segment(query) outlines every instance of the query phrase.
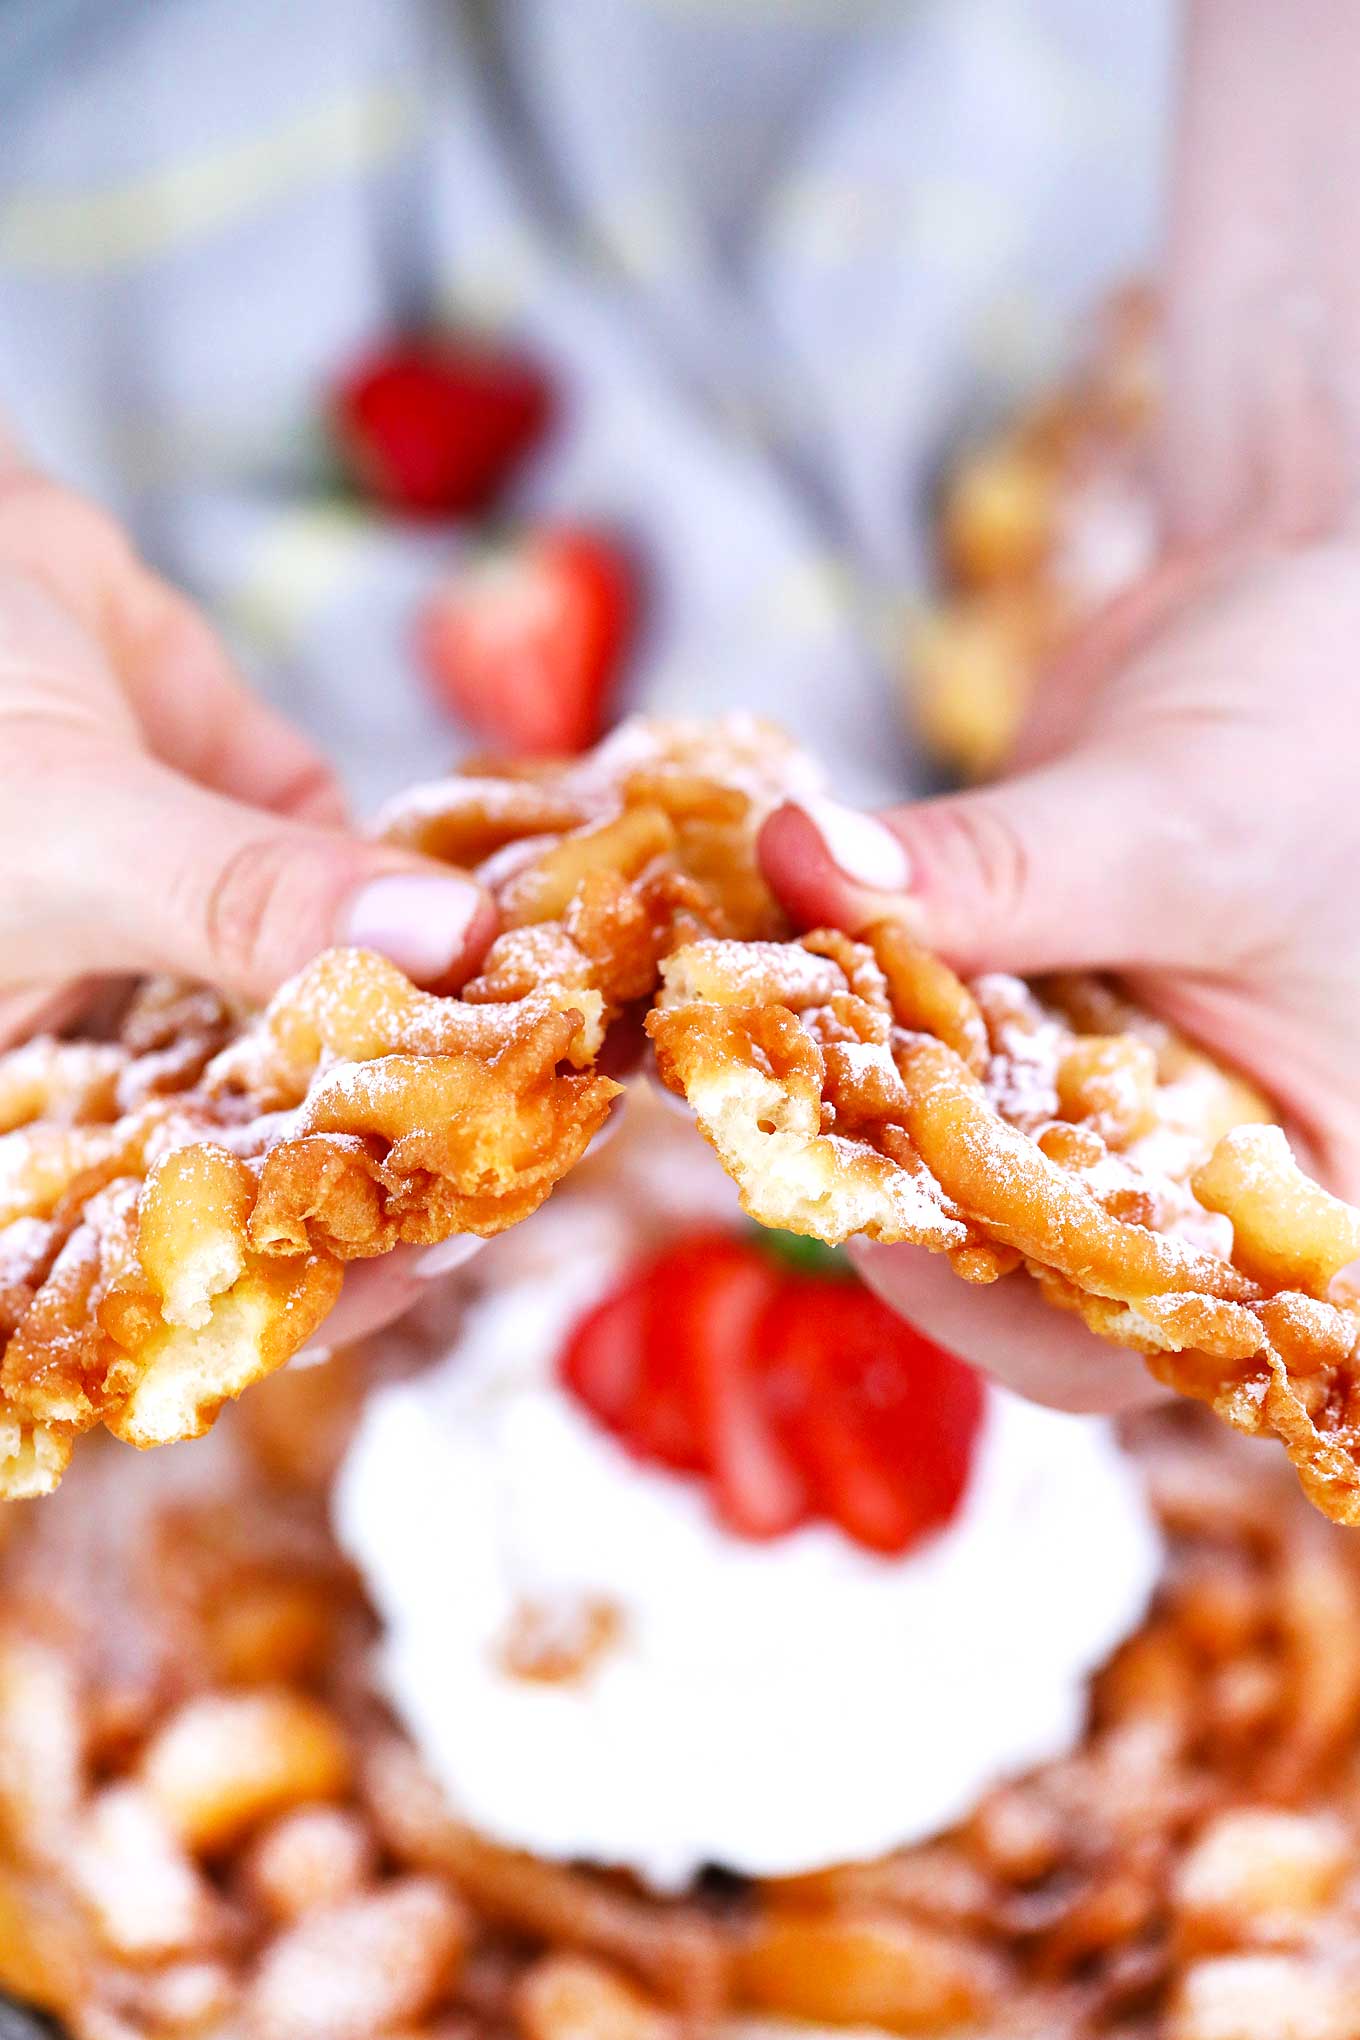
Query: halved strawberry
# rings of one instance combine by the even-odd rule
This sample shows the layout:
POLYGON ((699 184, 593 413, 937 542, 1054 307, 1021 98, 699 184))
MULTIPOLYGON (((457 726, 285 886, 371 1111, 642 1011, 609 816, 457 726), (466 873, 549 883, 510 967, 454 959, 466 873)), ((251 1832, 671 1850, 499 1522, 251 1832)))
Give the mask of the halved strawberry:
POLYGON ((364 357, 337 385, 331 406, 335 434, 347 466, 358 486, 390 509, 423 516, 474 514, 489 507, 548 428, 553 408, 552 388, 538 364, 520 353, 445 336, 417 335, 397 338, 364 357))
POLYGON ((784 1438, 811 1485, 817 1511, 866 1548, 890 1555, 903 1552, 954 1512, 966 1483, 973 1439, 982 1414, 983 1390, 976 1373, 933 1346, 858 1284, 816 1282, 783 1288, 762 1330, 784 1438))
POLYGON ((786 1533, 805 1517, 808 1499, 806 1483, 778 1437, 763 1388, 758 1329, 781 1284, 778 1270, 737 1236, 707 1233, 672 1250, 653 1269, 651 1296, 652 1365, 686 1389, 719 1517, 740 1534, 759 1539, 786 1533))
POLYGON ((863 1317, 857 1392, 866 1422, 872 1425, 882 1451, 912 1495, 919 1518, 928 1528, 948 1520, 958 1507, 966 1487, 985 1406, 985 1388, 977 1372, 915 1331, 877 1297, 868 1297, 873 1309, 863 1317))
POLYGON ((561 1377, 638 1458, 710 1479, 716 1511, 729 1528, 752 1539, 779 1535, 814 1517, 832 1522, 867 1550, 897 1556, 950 1518, 963 1496, 984 1404, 983 1386, 972 1370, 926 1340, 853 1279, 819 1261, 815 1272, 743 1235, 705 1228, 653 1256, 576 1327, 560 1358, 561 1377))
POLYGON ((460 566, 431 596, 418 621, 418 648, 428 677, 441 702, 496 746, 523 755, 573 754, 588 747, 600 734, 634 622, 635 596, 629 561, 612 538, 586 529, 562 526, 534 529, 514 543, 460 566))
POLYGON ((640 1273, 609 1293, 578 1321, 557 1359, 560 1378, 608 1429, 619 1430, 631 1405, 645 1341, 647 1310, 647 1282, 640 1273))

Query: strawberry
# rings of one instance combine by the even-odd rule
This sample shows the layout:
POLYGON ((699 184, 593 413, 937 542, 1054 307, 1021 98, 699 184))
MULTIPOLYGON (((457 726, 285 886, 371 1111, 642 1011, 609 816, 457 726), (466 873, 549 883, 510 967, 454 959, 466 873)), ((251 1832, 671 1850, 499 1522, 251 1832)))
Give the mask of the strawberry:
POLYGON ((810 1483, 817 1511, 867 1548, 890 1554, 903 1551, 952 1515, 965 1485, 984 1394, 976 1374, 926 1340, 873 1295, 854 1284, 822 1281, 785 1286, 762 1326, 767 1365, 778 1388, 781 1430, 810 1483))
POLYGON ((806 1514, 806 1485, 769 1422, 759 1362, 757 1336, 762 1318, 778 1291, 780 1276, 764 1257, 730 1234, 704 1233, 680 1244, 655 1263, 651 1275, 650 1370, 664 1376, 688 1406, 697 1448, 692 1458, 696 1469, 710 1473, 718 1517, 741 1534, 756 1538, 777 1535, 794 1527, 806 1514))
POLYGON ((645 1281, 640 1276, 615 1289, 582 1319, 558 1359, 560 1378, 594 1414, 611 1429, 622 1426, 630 1409, 645 1333, 648 1299, 645 1281))
POLYGON ((581 528, 562 526, 534 529, 510 547, 490 553, 457 569, 431 597, 418 622, 418 641, 425 668, 438 697, 477 732, 512 753, 563 755, 583 751, 598 737, 632 626, 635 602, 632 576, 624 554, 610 538, 581 528))
POLYGON ((706 1230, 686 1236, 647 1261, 576 1326, 560 1357, 560 1377, 637 1458, 709 1480, 717 1515, 734 1532, 752 1538, 775 1537, 812 1518, 829 1521, 870 1551, 899 1555, 950 1518, 964 1494, 985 1398, 976 1374, 921 1336, 842 1270, 730 1232, 706 1230))
POLYGON ((330 408, 343 459, 359 487, 389 509, 420 516, 465 516, 487 509, 546 431, 552 416, 552 391, 539 366, 522 355, 437 336, 399 338, 362 359, 335 389, 330 408))

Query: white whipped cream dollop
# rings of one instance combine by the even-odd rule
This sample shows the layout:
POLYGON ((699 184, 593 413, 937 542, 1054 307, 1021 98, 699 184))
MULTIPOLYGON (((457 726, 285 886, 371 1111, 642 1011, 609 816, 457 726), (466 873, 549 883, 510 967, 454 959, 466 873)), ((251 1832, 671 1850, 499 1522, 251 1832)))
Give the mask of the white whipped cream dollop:
POLYGON ((769 1876, 871 1856, 937 1831, 964 1814, 989 1785, 1070 1747, 1082 1730, 1087 1676, 1139 1622, 1159 1569, 1159 1544, 1134 1471, 1101 1421, 1055 1414, 991 1391, 969 1488, 953 1521, 901 1560, 876 1558, 830 1527, 812 1526, 768 1545, 744 1542, 715 1523, 704 1483, 640 1465, 554 1382, 554 1361, 567 1330, 616 1275, 617 1261, 596 1251, 487 1296, 472 1311, 455 1350, 426 1374, 373 1396, 342 1472, 335 1502, 338 1530, 386 1621, 379 1671, 391 1700, 463 1818, 494 1838, 539 1854, 629 1867, 657 1888, 679 1888, 705 1863, 769 1876), (516 1640, 539 1629, 583 1640, 581 1667, 565 1678, 529 1678, 514 1668, 516 1640))

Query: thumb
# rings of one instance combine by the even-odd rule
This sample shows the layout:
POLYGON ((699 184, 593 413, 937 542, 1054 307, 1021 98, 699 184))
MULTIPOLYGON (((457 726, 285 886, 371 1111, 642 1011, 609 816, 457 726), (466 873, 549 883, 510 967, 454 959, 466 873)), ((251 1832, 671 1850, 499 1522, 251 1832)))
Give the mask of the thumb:
POLYGON ((1173 963, 1188 953, 1209 964, 1218 946, 1209 896, 1185 885, 1195 827, 1180 816, 1172 793, 1137 747, 1092 745, 1009 781, 973 791, 888 810, 876 818, 821 798, 783 805, 765 823, 759 852, 766 877, 799 926, 829 924, 854 931, 882 918, 898 918, 966 975, 991 968, 1029 975, 1055 969, 1148 966, 1173 963))
POLYGON ((379 950, 422 984, 452 988, 474 968, 494 931, 494 911, 484 890, 466 875, 350 835, 250 807, 204 789, 144 755, 96 747, 84 758, 66 750, 55 787, 38 772, 26 798, 31 817, 5 816, 2 835, 22 846, 28 884, 10 889, 19 925, 0 928, 9 977, 38 984, 70 977, 73 957, 86 974, 154 969, 204 979, 246 999, 264 999, 319 950, 338 941, 379 950), (55 809, 71 822, 57 831, 40 826, 42 812, 55 809))

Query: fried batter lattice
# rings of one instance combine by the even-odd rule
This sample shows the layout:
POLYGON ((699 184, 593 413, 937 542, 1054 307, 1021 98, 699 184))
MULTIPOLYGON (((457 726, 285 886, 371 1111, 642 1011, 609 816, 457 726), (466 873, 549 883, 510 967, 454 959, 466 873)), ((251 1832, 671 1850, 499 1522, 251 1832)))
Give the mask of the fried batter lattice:
POLYGON ((76 1434, 99 1423, 139 1446, 200 1434, 227 1399, 298 1350, 334 1300, 346 1261, 463 1232, 494 1234, 534 1209, 582 1154, 619 1088, 595 1066, 611 1020, 644 1009, 663 1081, 686 1097, 757 1220, 835 1242, 859 1234, 943 1251, 962 1278, 987 1283, 1024 1266, 1053 1304, 1146 1356, 1153 1373, 1244 1429, 1278 1434, 1317 1504, 1340 1521, 1360 1521, 1360 1315, 1331 1292, 1336 1273, 1360 1253, 1360 1215, 1303 1176, 1261 1097, 1095 980, 1056 980, 1036 990, 997 974, 967 984, 887 922, 858 941, 830 930, 792 940, 753 856, 757 824, 776 798, 807 786, 811 770, 776 732, 740 717, 715 725, 632 722, 578 763, 455 777, 415 791, 383 818, 394 841, 475 867, 496 897, 504 928, 459 998, 422 993, 379 957, 337 950, 319 958, 252 1020, 199 993, 147 987, 113 1042, 30 1044, 0 1064, 0 1419, 0 1493, 43 1493, 58 1480, 76 1434))
POLYGON ((1360 1316, 1330 1294, 1334 1276, 1360 1253, 1360 1213, 1305 1177, 1262 1098, 1100 984, 1058 979, 1036 990, 998 974, 968 985, 886 921, 858 942, 823 932, 789 945, 699 941, 662 962, 664 990, 648 1022, 663 1080, 686 1097, 756 1220, 837 1243, 857 1234, 944 1251, 964 1279, 987 1283, 1023 1265, 1053 1304, 1078 1313, 1101 1336, 1144 1354, 1153 1374, 1248 1432, 1274 1432, 1284 1443, 1312 1499, 1337 1521, 1360 1522, 1360 1390, 1354 1376, 1360 1316))
POLYGON ((478 871, 496 896, 504 930, 458 998, 423 993, 379 956, 340 949, 318 957, 255 1018, 231 1011, 210 993, 158 983, 144 987, 110 1041, 32 1041, 0 1061, 0 1495, 47 1493, 61 1477, 77 1435, 100 1423, 139 1447, 200 1435, 226 1401, 297 1352, 335 1302, 345 1262, 462 1233, 494 1235, 532 1211, 584 1152, 620 1087, 594 1067, 610 1019, 654 991, 661 956, 701 934, 743 939, 782 931, 751 854, 758 818, 807 769, 778 734, 739 716, 720 726, 628 724, 588 759, 552 770, 478 772, 417 789, 381 818, 388 839, 478 871))

